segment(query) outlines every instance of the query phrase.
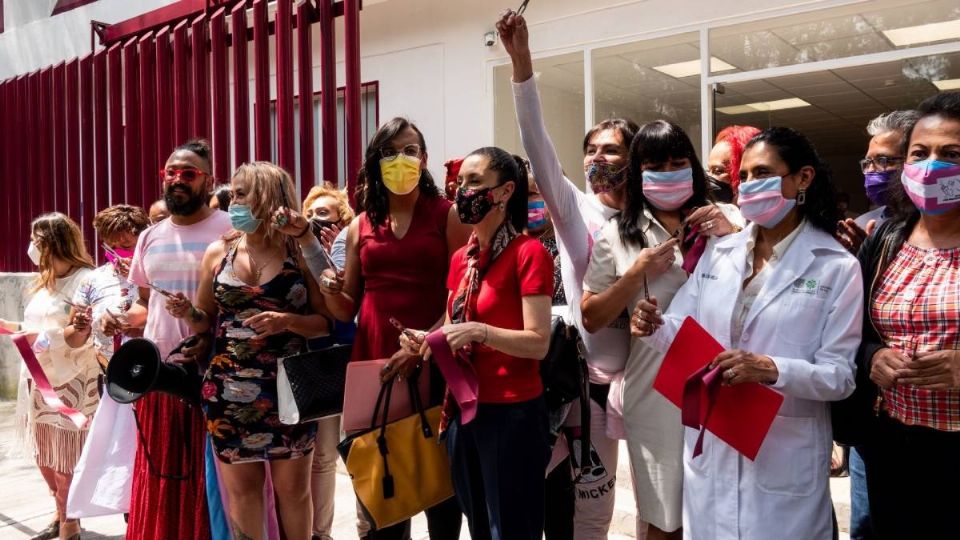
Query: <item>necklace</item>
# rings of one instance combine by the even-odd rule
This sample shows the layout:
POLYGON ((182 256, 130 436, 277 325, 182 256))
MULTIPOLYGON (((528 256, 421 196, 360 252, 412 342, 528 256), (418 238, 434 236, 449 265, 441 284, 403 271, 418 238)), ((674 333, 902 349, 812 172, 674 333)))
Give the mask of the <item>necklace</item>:
POLYGON ((243 236, 244 244, 246 248, 249 264, 254 276, 255 285, 259 285, 262 272, 266 265, 270 263, 270 258, 264 263, 258 266, 252 255, 252 252, 246 235, 243 236))

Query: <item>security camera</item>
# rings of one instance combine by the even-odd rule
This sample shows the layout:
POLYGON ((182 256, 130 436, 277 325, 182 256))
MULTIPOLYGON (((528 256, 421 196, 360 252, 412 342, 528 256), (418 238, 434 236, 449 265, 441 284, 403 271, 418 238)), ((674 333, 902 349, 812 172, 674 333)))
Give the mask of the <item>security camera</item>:
POLYGON ((497 33, 494 31, 489 31, 484 34, 483 40, 486 47, 491 47, 495 45, 497 40, 497 33))

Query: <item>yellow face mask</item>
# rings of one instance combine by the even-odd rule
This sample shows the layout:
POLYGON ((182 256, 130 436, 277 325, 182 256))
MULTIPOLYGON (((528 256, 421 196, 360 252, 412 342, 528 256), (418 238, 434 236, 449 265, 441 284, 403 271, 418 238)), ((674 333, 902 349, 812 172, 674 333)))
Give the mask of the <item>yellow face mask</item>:
POLYGON ((420 158, 400 154, 392 159, 385 158, 380 160, 381 175, 384 185, 388 190, 397 195, 405 195, 410 193, 417 187, 420 176, 420 158))

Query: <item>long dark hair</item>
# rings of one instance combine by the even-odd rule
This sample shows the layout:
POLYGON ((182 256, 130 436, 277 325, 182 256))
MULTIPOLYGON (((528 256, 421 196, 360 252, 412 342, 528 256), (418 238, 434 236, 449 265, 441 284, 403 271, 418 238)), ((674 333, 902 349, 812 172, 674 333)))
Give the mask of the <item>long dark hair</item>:
POLYGON ((837 230, 837 224, 841 217, 836 201, 837 197, 830 168, 821 158, 808 138, 794 129, 785 127, 772 127, 764 130, 750 140, 745 147, 745 152, 757 144, 764 143, 774 149, 778 156, 787 166, 791 174, 806 166, 814 168, 815 176, 806 191, 805 203, 796 207, 799 215, 807 220, 814 226, 834 237, 837 230))
POLYGON ((629 171, 627 180, 625 209, 617 216, 618 228, 623 244, 632 244, 643 248, 647 246, 641 225, 641 217, 648 203, 643 193, 642 178, 642 163, 666 163, 669 159, 686 158, 690 161, 693 177, 693 194, 680 209, 682 211, 708 204, 706 196, 707 192, 707 181, 702 165, 697 157, 692 143, 682 128, 675 124, 664 120, 658 120, 642 125, 630 144, 629 161, 629 171))
MULTIPOLYGON (((363 170, 366 186, 362 207, 371 223, 376 226, 383 225, 389 213, 389 200, 388 193, 383 183, 380 167, 381 151, 400 133, 408 128, 412 128, 417 134, 422 154, 426 154, 427 149, 424 138, 420 130, 411 122, 404 118, 396 117, 382 125, 374 135, 366 150, 364 159, 363 170)), ((423 168, 421 174, 418 185, 421 196, 436 197, 441 196, 432 176, 428 170, 423 168)))
MULTIPOLYGON (((900 178, 890 179, 887 205, 891 216, 890 220, 912 227, 920 218, 920 212, 906 193, 900 178)), ((960 92, 953 92, 940 92, 922 101, 917 108, 919 115, 917 121, 929 116, 939 116, 960 122, 960 92)), ((916 121, 906 130, 903 142, 902 154, 908 158, 907 154, 916 121)))
POLYGON ((482 147, 470 153, 467 157, 478 155, 487 157, 489 161, 487 168, 498 173, 498 187, 512 180, 515 184, 515 188, 506 206, 507 217, 517 231, 523 231, 527 225, 528 176, 523 158, 513 155, 498 147, 482 147))

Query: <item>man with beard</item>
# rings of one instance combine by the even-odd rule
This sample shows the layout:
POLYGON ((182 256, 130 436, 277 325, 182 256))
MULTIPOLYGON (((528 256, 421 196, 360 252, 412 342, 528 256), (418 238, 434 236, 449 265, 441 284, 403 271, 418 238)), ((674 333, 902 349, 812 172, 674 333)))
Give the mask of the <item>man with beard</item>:
MULTIPOLYGON (((167 298, 164 294, 181 294, 195 301, 203 255, 208 245, 220 238, 231 229, 230 215, 210 208, 207 203, 212 185, 210 150, 207 141, 192 141, 176 148, 159 174, 164 188, 164 199, 171 216, 143 232, 139 237, 130 268, 129 279, 139 287, 140 299, 126 314, 124 322, 111 318, 103 324, 107 333, 125 330, 129 327, 144 327, 144 336, 156 344, 163 359, 184 339, 192 334, 185 322, 170 315, 165 308, 167 298)), ((204 471, 204 443, 206 435, 203 411, 167 394, 152 391, 135 403, 136 417, 142 434, 136 457, 127 540, 180 539, 208 540, 211 534, 205 494, 204 471)), ((210 338, 204 337, 199 345, 183 350, 183 360, 188 369, 198 369, 194 364, 211 345, 210 338)))

